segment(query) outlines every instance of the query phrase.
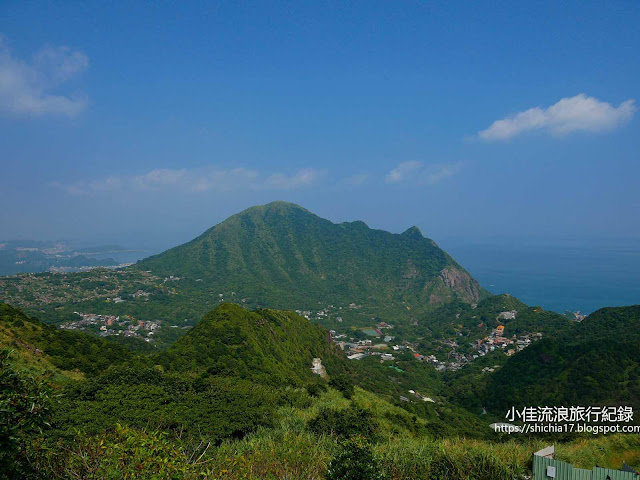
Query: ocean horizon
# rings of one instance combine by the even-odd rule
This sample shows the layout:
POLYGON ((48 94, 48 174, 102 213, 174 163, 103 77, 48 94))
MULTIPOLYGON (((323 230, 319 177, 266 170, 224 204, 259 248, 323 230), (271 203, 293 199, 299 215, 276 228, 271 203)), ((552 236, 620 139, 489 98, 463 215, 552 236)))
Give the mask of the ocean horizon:
POLYGON ((534 305, 560 313, 569 310, 589 314, 603 307, 640 304, 640 246, 633 244, 624 245, 562 246, 519 245, 515 244, 501 245, 460 245, 449 246, 444 248, 487 289, 494 294, 509 293, 529 305, 534 305))

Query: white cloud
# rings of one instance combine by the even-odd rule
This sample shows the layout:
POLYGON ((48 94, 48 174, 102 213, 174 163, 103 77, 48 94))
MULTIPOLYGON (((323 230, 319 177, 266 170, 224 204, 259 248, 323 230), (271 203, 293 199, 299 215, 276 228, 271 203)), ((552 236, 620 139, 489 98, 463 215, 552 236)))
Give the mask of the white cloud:
POLYGON ((441 181, 458 173, 461 169, 461 163, 455 163, 453 164, 442 164, 433 166, 426 174, 425 180, 428 184, 432 185, 437 183, 441 181))
POLYGON ((342 179, 340 183, 350 186, 359 186, 365 184, 369 180, 370 176, 368 173, 359 173, 342 179))
POLYGON ((387 174, 386 179, 387 183, 399 183, 405 180, 418 170, 423 168, 422 162, 416 161, 409 161, 401 163, 387 174))
POLYGON ((264 185, 267 188, 282 189, 292 189, 311 185, 313 183, 324 173, 314 169, 303 169, 292 175, 288 175, 281 173, 272 174, 265 180, 264 185))
POLYGON ((461 163, 437 164, 426 165, 421 162, 415 161, 401 163, 387 174, 386 179, 387 183, 402 183, 402 182, 432 185, 456 174, 461 170, 461 163))
POLYGON ((155 169, 141 175, 125 176, 112 176, 104 179, 83 181, 72 183, 53 182, 51 185, 72 195, 89 195, 107 192, 126 191, 149 192, 157 191, 166 192, 200 193, 209 191, 226 192, 242 189, 257 190, 288 190, 312 186, 322 176, 323 172, 311 168, 299 170, 291 174, 279 173, 265 175, 255 170, 243 168, 233 168, 229 169, 214 167, 206 167, 191 169, 155 169))
POLYGON ((633 116, 637 109, 634 99, 626 100, 617 107, 584 94, 580 94, 573 97, 562 99, 548 108, 535 107, 500 120, 493 122, 491 126, 478 134, 479 138, 488 141, 507 140, 527 131, 538 130, 545 130, 557 135, 564 135, 577 131, 598 132, 611 130, 628 122, 633 116))
POLYGON ((65 95, 53 93, 55 90, 88 68, 88 57, 81 52, 72 50, 66 47, 46 47, 34 54, 30 62, 23 61, 14 57, 0 34, 0 112, 12 114, 41 116, 49 114, 73 117, 79 114, 86 108, 88 101, 86 95, 81 94, 65 95))

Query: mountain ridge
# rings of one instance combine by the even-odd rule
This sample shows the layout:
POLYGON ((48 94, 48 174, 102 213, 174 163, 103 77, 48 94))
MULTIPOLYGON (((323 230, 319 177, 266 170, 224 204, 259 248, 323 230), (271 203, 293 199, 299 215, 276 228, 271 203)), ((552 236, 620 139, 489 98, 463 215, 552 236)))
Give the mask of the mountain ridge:
POLYGON ((138 262, 133 268, 150 270, 155 274, 170 276, 184 276, 201 281, 207 288, 237 292, 246 297, 253 297, 258 305, 291 309, 323 303, 373 301, 378 304, 393 304, 397 299, 411 308, 423 308, 449 302, 455 299, 471 304, 489 295, 470 274, 432 240, 427 238, 414 226, 399 234, 369 228, 363 221, 335 223, 320 217, 296 204, 278 201, 245 209, 207 230, 189 242, 138 262))

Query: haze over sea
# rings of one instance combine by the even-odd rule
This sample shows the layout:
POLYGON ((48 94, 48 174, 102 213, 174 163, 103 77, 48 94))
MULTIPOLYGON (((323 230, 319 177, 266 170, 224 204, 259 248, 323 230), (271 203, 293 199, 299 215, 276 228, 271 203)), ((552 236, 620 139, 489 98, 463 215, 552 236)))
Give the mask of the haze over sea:
POLYGON ((589 245, 582 243, 559 245, 527 244, 517 242, 501 244, 468 244, 451 242, 451 246, 443 241, 442 246, 486 288, 493 293, 510 293, 529 305, 539 305, 546 309, 562 313, 568 310, 581 312, 587 314, 606 306, 616 306, 640 304, 640 243, 634 242, 598 243, 589 245))

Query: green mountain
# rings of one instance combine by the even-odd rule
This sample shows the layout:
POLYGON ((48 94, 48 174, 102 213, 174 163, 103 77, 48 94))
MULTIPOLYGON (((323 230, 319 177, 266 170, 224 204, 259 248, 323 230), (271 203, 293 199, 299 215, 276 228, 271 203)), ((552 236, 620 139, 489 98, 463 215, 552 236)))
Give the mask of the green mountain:
POLYGON ((640 306, 602 308, 588 316, 583 322, 575 324, 572 328, 560 330, 557 335, 549 335, 510 358, 501 369, 493 375, 487 385, 487 405, 499 412, 513 406, 562 405, 566 406, 575 405, 587 406, 594 405, 632 405, 635 409, 640 408, 640 306))
POLYGON ((225 303, 219 306, 204 316, 200 322, 166 351, 157 355, 157 362, 165 367, 167 371, 198 372, 249 379, 262 383, 280 386, 285 385, 304 385, 318 378, 311 372, 312 360, 319 357, 328 373, 344 373, 344 355, 335 347, 326 330, 291 312, 263 309, 252 312, 234 304, 225 303))
POLYGON ((361 303, 407 311, 407 307, 423 309, 457 300, 473 304, 488 294, 470 275, 433 241, 423 236, 417 227, 412 227, 400 235, 373 229, 360 221, 335 224, 319 217, 299 206, 283 202, 274 202, 267 205, 250 208, 225 220, 190 242, 139 262, 135 268, 151 271, 154 275, 179 277, 188 282, 196 282, 193 287, 243 298, 250 304, 289 309, 314 308, 319 305, 361 303))

